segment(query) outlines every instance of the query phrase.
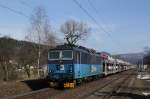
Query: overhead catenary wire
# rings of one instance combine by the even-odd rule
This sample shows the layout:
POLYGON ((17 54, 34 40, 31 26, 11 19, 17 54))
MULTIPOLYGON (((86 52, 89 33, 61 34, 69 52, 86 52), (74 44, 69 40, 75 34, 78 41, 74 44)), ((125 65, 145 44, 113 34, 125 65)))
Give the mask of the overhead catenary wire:
POLYGON ((91 14, 76 0, 73 0, 78 6, 79 7, 86 13, 88 17, 90 17, 93 22, 98 26, 109 36, 111 35, 105 31, 102 27, 91 14))
MULTIPOLYGON (((20 11, 18 11, 16 10, 1 4, 0 3, 0 7, 8 10, 15 13, 20 15, 23 16, 28 19, 29 18, 31 18, 22 12, 20 11)), ((41 43, 39 41, 39 53, 38 51, 39 59, 40 59, 40 48, 41 44, 40 46, 41 43)), ((39 77, 39 66, 38 64, 38 75, 39 77)), ((35 47, 35 43, 33 46, 35 47)), ((40 64, 39 62, 40 60, 38 62, 39 65, 40 64)), ((39 25, 38 24, 38 26, 39 26, 39 25)))
POLYGON ((26 18, 30 18, 30 17, 22 12, 9 7, 4 5, 0 4, 0 7, 8 10, 12 12, 22 16, 26 18))
POLYGON ((34 8, 26 2, 22 0, 18 0, 19 3, 29 8, 33 8, 32 9, 34 8))
MULTIPOLYGON (((24 6, 30 9, 36 10, 37 7, 42 7, 40 8, 46 9, 44 8, 43 8, 44 7, 40 5, 36 7, 31 6, 31 5, 24 0, 18 0, 19 3, 24 6)), ((49 20, 52 21, 53 23, 57 23, 57 21, 53 19, 54 20, 49 20)), ((48 17, 48 16, 47 15, 47 17, 48 17)))
POLYGON ((105 30, 101 25, 102 24, 99 24, 93 16, 83 7, 81 3, 80 4, 77 0, 73 0, 74 3, 87 15, 99 28, 99 32, 101 30, 106 34, 107 34, 108 37, 111 38, 111 39, 114 43, 115 44, 118 46, 119 45, 121 45, 111 37, 110 33, 105 30))
MULTIPOLYGON (((104 23, 102 24, 106 25, 107 29, 108 30, 104 30, 109 33, 110 32, 112 32, 108 25, 104 24, 108 22, 104 21, 104 19, 100 13, 99 15, 99 12, 96 8, 91 1, 92 0, 87 0, 92 9, 94 10, 97 15, 97 17, 98 15, 100 19, 101 17, 101 19, 104 23)), ((115 42, 118 46, 118 43, 120 46, 120 44, 116 39, 115 42)), ((104 28, 101 24, 102 28, 106 29, 104 28)))
MULTIPOLYGON (((102 15, 102 10, 100 15, 100 11, 98 11, 96 7, 95 7, 91 1, 92 0, 87 0, 91 8, 94 10, 95 14, 97 14, 97 15, 101 20, 103 23, 103 24, 107 26, 107 29, 109 28, 110 33, 111 31, 111 30, 108 25, 104 24, 108 22, 106 21, 105 21, 103 16, 102 15)), ((108 31, 109 30, 107 30, 107 31, 108 31)))
MULTIPOLYGON (((86 13, 88 17, 90 17, 93 22, 98 26, 100 26, 98 27, 102 29, 100 30, 103 30, 106 35, 107 33, 107 37, 108 36, 114 41, 109 33, 102 27, 90 13, 76 0, 73 0, 80 8, 81 9, 86 13)), ((0 4, 0 7, 8 10, 12 12, 22 16, 26 18, 30 18, 30 17, 22 12, 9 7, 4 5, 0 4)), ((118 44, 117 43, 117 45, 118 45, 118 44)))

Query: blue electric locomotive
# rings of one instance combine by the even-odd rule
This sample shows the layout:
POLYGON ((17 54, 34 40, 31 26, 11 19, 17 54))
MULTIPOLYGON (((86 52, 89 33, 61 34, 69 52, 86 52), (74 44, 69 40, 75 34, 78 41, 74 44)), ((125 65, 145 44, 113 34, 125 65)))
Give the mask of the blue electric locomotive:
POLYGON ((100 76, 103 74, 103 67, 101 61, 100 55, 98 54, 93 50, 91 50, 81 46, 70 46, 66 44, 65 45, 61 45, 49 50, 48 57, 48 74, 47 78, 49 83, 50 83, 50 86, 57 86, 70 87, 74 88, 76 84, 80 84, 82 81, 91 77, 95 77, 100 76))

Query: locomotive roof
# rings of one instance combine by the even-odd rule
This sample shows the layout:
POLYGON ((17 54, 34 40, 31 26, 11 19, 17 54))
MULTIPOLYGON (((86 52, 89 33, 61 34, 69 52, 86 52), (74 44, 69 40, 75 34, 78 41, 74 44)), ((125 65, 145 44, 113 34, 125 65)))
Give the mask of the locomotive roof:
POLYGON ((73 50, 73 49, 85 51, 89 53, 95 53, 96 55, 96 51, 94 49, 90 49, 82 46, 74 45, 71 46, 67 44, 63 44, 65 45, 59 45, 54 48, 50 49, 51 50, 73 50))
MULTIPOLYGON (((51 50, 76 50, 84 52, 91 54, 100 55, 100 54, 104 54, 110 56, 112 55, 106 52, 97 52, 93 49, 90 49, 82 46, 74 45, 71 46, 67 44, 63 44, 65 45, 59 45, 54 48, 50 49, 51 50)), ((123 63, 117 60, 119 59, 114 58, 118 63, 123 63)))
POLYGON ((58 45, 54 48, 50 49, 53 50, 69 50, 73 49, 73 46, 70 46, 66 44, 62 45, 58 45))

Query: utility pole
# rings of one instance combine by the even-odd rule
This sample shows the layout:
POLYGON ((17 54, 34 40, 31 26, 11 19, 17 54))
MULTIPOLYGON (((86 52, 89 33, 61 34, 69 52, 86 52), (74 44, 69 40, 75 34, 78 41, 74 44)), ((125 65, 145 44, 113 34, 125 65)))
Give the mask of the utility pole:
MULTIPOLYGON (((38 79, 40 76, 40 70, 39 72, 40 67, 40 63, 41 51, 41 39, 40 35, 41 31, 38 31, 38 41, 39 39, 38 44, 39 42, 38 47, 38 79)), ((40 26, 39 27, 40 29, 40 26)))

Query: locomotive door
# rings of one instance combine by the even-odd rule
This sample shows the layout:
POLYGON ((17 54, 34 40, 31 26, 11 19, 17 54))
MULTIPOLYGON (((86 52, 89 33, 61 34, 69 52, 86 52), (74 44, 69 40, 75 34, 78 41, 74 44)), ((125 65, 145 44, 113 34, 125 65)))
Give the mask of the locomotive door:
POLYGON ((81 62, 81 53, 79 52, 77 52, 77 64, 80 64, 81 62))

